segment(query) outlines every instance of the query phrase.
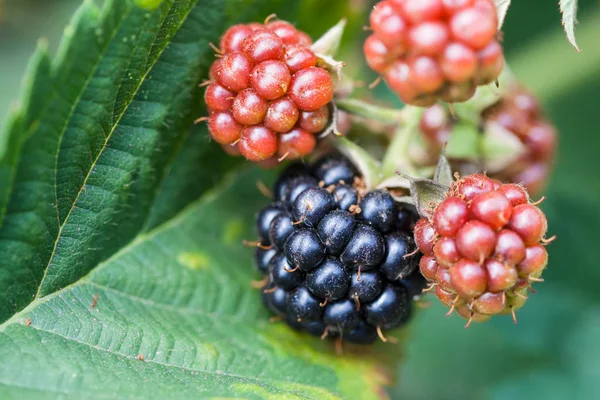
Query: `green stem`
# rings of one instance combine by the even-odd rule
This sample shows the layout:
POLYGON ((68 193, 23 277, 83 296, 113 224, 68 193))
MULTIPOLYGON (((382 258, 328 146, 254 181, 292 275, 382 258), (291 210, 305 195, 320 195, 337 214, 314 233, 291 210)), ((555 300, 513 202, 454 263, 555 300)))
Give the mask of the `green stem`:
POLYGON ((406 117, 403 125, 397 129, 384 157, 382 164, 382 172, 384 177, 390 177, 395 175, 398 170, 405 174, 416 177, 416 171, 409 161, 409 147, 415 134, 418 132, 418 126, 422 110, 418 108, 406 106, 403 110, 406 110, 404 114, 406 117))
POLYGON ((339 109, 351 114, 368 119, 375 120, 387 124, 394 125, 402 123, 405 119, 404 116, 403 109, 395 109, 377 105, 353 98, 337 99, 336 104, 339 109))

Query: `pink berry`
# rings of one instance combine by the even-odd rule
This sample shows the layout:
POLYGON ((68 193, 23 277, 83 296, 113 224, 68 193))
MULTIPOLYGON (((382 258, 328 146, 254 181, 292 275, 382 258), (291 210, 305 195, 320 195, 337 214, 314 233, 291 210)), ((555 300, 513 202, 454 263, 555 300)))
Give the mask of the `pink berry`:
POLYGON ((464 197, 465 201, 470 201, 478 195, 480 194, 487 193, 495 189, 492 181, 486 176, 482 174, 473 174, 465 177, 458 181, 458 193, 464 197))
POLYGON ((544 246, 540 245, 535 245, 527 248, 525 258, 517 267, 518 272, 520 277, 524 278, 528 278, 530 276, 539 277, 547 265, 548 261, 548 254, 544 246))
POLYGON ((533 120, 537 119, 540 115, 541 110, 538 102, 536 98, 532 95, 524 91, 516 93, 512 99, 513 104, 519 111, 524 112, 529 119, 533 120))
POLYGON ((273 101, 269 104, 268 109, 263 122, 267 128, 279 133, 287 132, 293 128, 299 117, 299 112, 294 102, 286 96, 273 101))
POLYGON ((434 281, 437 270, 439 266, 434 257, 430 256, 423 256, 419 263, 419 268, 422 275, 429 281, 434 281))
POLYGON ((442 100, 449 103, 458 102, 463 102, 468 100, 473 97, 476 91, 476 85, 472 82, 466 82, 462 83, 447 84, 440 96, 442 100))
POLYGON ((470 309, 468 305, 465 304, 460 306, 455 307, 456 312, 464 318, 470 321, 479 322, 484 322, 490 319, 491 315, 482 314, 470 309))
POLYGON ((209 70, 209 78, 211 81, 215 81, 217 79, 217 75, 218 69, 222 60, 218 59, 214 61, 209 70))
POLYGON ((303 46, 311 46, 313 43, 311 38, 307 33, 300 31, 299 30, 297 34, 298 40, 298 44, 302 45, 303 46))
POLYGON ((454 42, 445 47, 440 59, 440 64, 446 78, 452 82, 464 82, 473 78, 478 66, 478 60, 476 54, 468 47, 458 42, 454 42))
POLYGON ((464 225, 456 234, 456 244, 459 251, 463 256, 473 261, 482 262, 493 253, 496 243, 496 233, 486 224, 476 220, 471 220, 464 225))
POLYGON ((526 204, 525 204, 514 207, 512 216, 509 222, 508 227, 519 235, 523 240, 526 246, 537 244, 544 236, 547 230, 547 221, 543 212, 537 206, 526 204))
POLYGON ((238 122, 244 125, 254 125, 262 122, 268 108, 268 103, 262 98, 252 89, 245 89, 238 94, 235 98, 231 109, 234 117, 238 122))
POLYGON ((239 148, 241 153, 247 160, 254 161, 260 161, 270 159, 277 151, 278 143, 277 136, 274 132, 261 125, 254 125, 243 129, 240 136, 239 148))
POLYGON ((435 258, 440 266, 448 268, 455 263, 460 260, 460 254, 459 254, 454 240, 450 238, 441 238, 435 245, 433 249, 435 258))
POLYGON ((439 286, 435 286, 435 292, 436 296, 445 306, 450 308, 454 305, 465 304, 454 292, 447 291, 439 286))
POLYGON ((403 41, 406 30, 406 23, 396 10, 392 6, 389 2, 383 1, 376 5, 370 15, 370 21, 371 27, 379 39, 384 43, 392 47, 403 41))
POLYGON ((532 125, 524 139, 524 142, 531 156, 536 160, 546 160, 551 159, 554 153, 556 145, 556 134, 554 128, 549 123, 543 122, 537 122, 532 125))
POLYGON ((305 111, 301 112, 298 121, 298 123, 302 129, 312 133, 320 133, 326 128, 329 121, 329 116, 330 114, 328 106, 324 106, 314 111, 305 111))
POLYGON ((493 259, 488 259, 485 264, 485 268, 488 276, 488 291, 496 293, 512 288, 518 280, 518 276, 516 268, 512 265, 508 265, 493 259))
POLYGON ((316 55, 308 48, 304 46, 300 45, 290 45, 292 46, 287 46, 285 50, 284 61, 292 74, 300 70, 310 67, 315 67, 317 60, 316 55))
POLYGON ((492 192, 484 193, 478 195, 472 200, 470 208, 471 211, 476 218, 490 226, 492 229, 497 230, 501 229, 510 219, 512 212, 512 207, 508 199, 503 194, 493 190, 492 192))
POLYGON ((280 37, 274 33, 265 29, 261 29, 253 32, 242 44, 242 50, 254 64, 269 60, 277 60, 282 58, 284 53, 283 43, 280 37))
POLYGON ((502 47, 495 39, 489 44, 478 52, 477 55, 479 66, 477 73, 477 84, 482 85, 490 83, 497 79, 502 71, 504 66, 504 59, 502 47))
POLYGON ((264 25, 260 23, 256 22, 253 22, 246 25, 253 31, 264 29, 264 25))
POLYGON ((288 94, 301 111, 310 111, 315 110, 329 103, 333 98, 334 91, 332 78, 326 70, 318 67, 308 67, 297 72, 293 75, 288 94))
POLYGON ((460 228, 467 222, 469 215, 469 211, 466 203, 457 197, 449 197, 441 202, 434 212, 433 222, 436 230, 439 234, 445 237, 454 237, 460 228))
POLYGON ((397 3, 406 19, 412 24, 418 24, 425 21, 433 21, 441 18, 444 11, 443 5, 441 0, 404 0, 400 1, 396 0, 395 3, 397 3))
POLYGON ((444 290, 454 292, 456 287, 453 287, 453 283, 451 281, 451 275, 452 269, 438 268, 436 272, 435 280, 440 287, 444 290))
POLYGON ((412 83, 415 88, 423 93, 427 93, 434 92, 443 86, 444 80, 443 73, 436 60, 430 57, 422 56, 409 59, 409 65, 411 69, 411 75, 412 83))
POLYGON ((538 193, 545 187, 549 171, 549 165, 545 162, 536 162, 526 166, 523 170, 514 176, 513 180, 519 182, 531 193, 538 193))
POLYGON ((282 42, 287 45, 296 44, 298 43, 299 39, 296 28, 288 22, 279 20, 270 22, 266 25, 266 29, 271 31, 281 38, 282 42))
POLYGON ((478 297, 473 304, 473 308, 476 312, 487 315, 499 314, 503 311, 506 305, 506 295, 503 293, 494 293, 486 292, 478 297))
POLYGON ((450 268, 451 288, 455 290, 461 297, 469 299, 474 298, 485 292, 487 284, 487 277, 485 269, 477 263, 466 259, 462 259, 450 268))
POLYGON ((516 184, 505 184, 496 190, 503 194, 509 201, 512 206, 514 207, 521 204, 528 204, 528 197, 527 193, 524 188, 516 184))
POLYGON ((446 16, 450 16, 456 13, 461 10, 472 6, 475 0, 441 0, 446 16))
POLYGON ((229 53, 233 51, 241 51, 242 43, 246 38, 252 34, 252 29, 246 25, 239 24, 233 26, 229 28, 221 38, 220 43, 220 47, 221 51, 225 54, 229 53))
POLYGON ((425 22, 411 28, 408 33, 408 43, 411 49, 418 54, 433 56, 437 56, 444 48, 448 42, 449 38, 449 33, 445 24, 441 22, 425 22))
POLYGON ((365 40, 363 48, 366 60, 370 68, 380 73, 384 72, 394 57, 394 55, 378 37, 374 33, 365 40))
POLYGON ((489 42, 493 40, 497 32, 497 17, 479 8, 468 8, 456 13, 450 20, 449 24, 452 37, 477 50, 484 48, 489 42))
POLYGON ((285 157, 288 159, 295 159, 303 157, 311 153, 316 145, 316 139, 314 135, 298 127, 297 127, 288 132, 280 135, 280 140, 278 154, 281 157, 285 157))
POLYGON ((240 123, 238 123, 230 112, 213 112, 209 118, 208 125, 211 136, 216 142, 225 145, 229 145, 237 140, 243 127, 240 123))
POLYGON ((291 76, 288 67, 282 61, 272 60, 267 60, 256 65, 252 71, 251 81, 255 91, 262 97, 267 100, 274 100, 284 95, 288 89, 291 80, 291 76))
POLYGON ((222 58, 218 66, 216 74, 216 78, 219 84, 232 91, 238 92, 249 87, 250 83, 251 61, 241 52, 237 51, 233 51, 222 58))
POLYGON ((431 223, 425 218, 421 218, 416 224, 414 230, 415 241, 418 247, 423 254, 427 256, 432 256, 435 236, 435 230, 431 223))
POLYGON ((525 257, 525 245, 519 235, 511 230, 505 229, 497 233, 497 241, 494 254, 494 257, 505 264, 515 265, 521 262, 525 257))
POLYGON ((446 127, 450 123, 450 119, 448 114, 445 109, 442 105, 437 104, 433 106, 426 109, 423 113, 421 118, 419 127, 422 132, 428 135, 433 135, 438 131, 446 127))
POLYGON ((209 108, 214 111, 226 111, 230 109, 232 105, 236 94, 213 81, 207 88, 204 96, 206 105, 209 108))
POLYGON ((528 127, 528 122, 521 113, 516 113, 509 109, 504 109, 499 111, 490 117, 489 120, 495 122, 499 124, 506 129, 519 136, 523 136, 526 134, 528 127))
POLYGON ((395 60, 385 72, 385 79, 390 88, 400 97, 402 101, 408 104, 412 104, 419 93, 414 87, 411 82, 411 71, 409 66, 406 62, 395 60))

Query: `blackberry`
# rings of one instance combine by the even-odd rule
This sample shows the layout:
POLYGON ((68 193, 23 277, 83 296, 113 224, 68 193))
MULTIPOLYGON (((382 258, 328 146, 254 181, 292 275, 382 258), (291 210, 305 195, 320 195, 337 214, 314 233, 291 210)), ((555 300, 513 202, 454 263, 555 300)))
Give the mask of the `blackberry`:
POLYGON ((554 239, 544 239, 547 231, 547 221, 543 212, 537 207, 537 203, 530 203, 528 194, 523 186, 512 184, 500 184, 482 174, 472 174, 459 179, 451 184, 442 202, 432 205, 432 216, 418 221, 415 230, 415 240, 421 252, 425 255, 419 264, 422 275, 430 282, 439 300, 445 305, 469 320, 467 326, 473 321, 484 321, 494 315, 511 313, 516 323, 515 311, 524 305, 527 293, 533 283, 541 281, 540 277, 548 262, 548 254, 544 246, 554 239))
POLYGON ((491 83, 498 77, 504 66, 503 50, 496 36, 498 28, 496 8, 492 0, 382 0, 375 5, 370 15, 370 26, 373 32, 364 43, 364 55, 370 68, 381 74, 388 85, 405 103, 420 106, 431 106, 440 99, 447 102, 461 102, 471 99, 477 86, 491 83))
POLYGON ((265 275, 269 273, 269 264, 273 256, 278 252, 273 248, 269 248, 257 247, 255 255, 255 264, 257 269, 260 273, 265 275))
POLYGON ((218 57, 211 67, 204 99, 210 116, 197 121, 208 120, 209 133, 229 154, 240 154, 250 161, 257 162, 266 161, 274 163, 284 158, 295 159, 303 157, 311 153, 317 145, 318 134, 325 131, 330 118, 330 106, 334 93, 334 81, 310 47, 312 42, 309 36, 286 21, 265 21, 264 24, 253 23, 245 25, 241 24, 230 27, 221 37, 218 57))
POLYGON ((418 270, 420 254, 416 254, 412 231, 419 217, 413 207, 398 203, 384 190, 366 191, 355 167, 345 158, 338 156, 328 156, 312 164, 292 164, 282 172, 273 189, 274 202, 259 212, 256 221, 256 228, 261 246, 256 249, 256 266, 268 281, 263 288, 263 300, 269 310, 279 316, 294 329, 305 331, 314 336, 337 338, 360 344, 372 343, 379 336, 385 340, 382 331, 402 326, 410 318, 413 298, 421 292, 426 282, 418 270))

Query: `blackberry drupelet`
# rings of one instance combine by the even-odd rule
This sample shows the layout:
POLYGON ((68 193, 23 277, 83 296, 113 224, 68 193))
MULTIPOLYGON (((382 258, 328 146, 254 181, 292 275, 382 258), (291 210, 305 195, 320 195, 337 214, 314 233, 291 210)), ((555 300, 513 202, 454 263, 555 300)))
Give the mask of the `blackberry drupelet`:
POLYGON ((415 254, 416 245, 413 239, 413 229, 419 217, 412 207, 394 201, 391 195, 385 190, 366 192, 356 168, 347 160, 339 156, 328 156, 311 165, 298 163, 291 165, 283 171, 273 189, 274 201, 257 214, 256 227, 260 244, 256 251, 256 264, 258 271, 267 276, 267 282, 263 289, 263 301, 270 311, 282 317, 292 328, 305 331, 314 336, 337 338, 360 344, 372 343, 379 336, 384 338, 382 331, 402 326, 410 318, 413 298, 419 295, 427 283, 418 270, 420 254, 415 254))

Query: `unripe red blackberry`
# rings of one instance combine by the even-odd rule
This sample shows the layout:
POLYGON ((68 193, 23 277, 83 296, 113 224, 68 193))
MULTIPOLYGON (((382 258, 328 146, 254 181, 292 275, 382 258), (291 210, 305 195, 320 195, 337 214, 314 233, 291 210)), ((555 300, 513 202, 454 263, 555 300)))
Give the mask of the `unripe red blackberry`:
POLYGON ((538 282, 543 270, 547 266, 548 255, 544 246, 550 241, 545 239, 547 227, 546 217, 536 204, 530 203, 528 194, 523 187, 513 184, 502 185, 481 174, 474 174, 459 179, 452 183, 443 200, 433 205, 430 216, 420 219, 415 228, 415 240, 423 256, 419 265, 422 275, 436 288, 435 293, 441 302, 470 321, 487 320, 491 315, 510 313, 524 305, 527 291, 533 282, 538 282))
POLYGON ((522 88, 516 88, 510 92, 498 103, 483 112, 485 122, 496 122, 512 133, 523 143, 525 150, 524 154, 510 167, 495 174, 500 180, 522 183, 531 194, 539 193, 545 186, 554 160, 557 143, 557 134, 552 124, 547 121, 542 114, 536 98, 522 88))
POLYGON ((334 87, 333 81, 328 71, 317 65, 317 57, 310 47, 312 43, 311 38, 286 21, 267 21, 263 24, 254 23, 234 25, 223 34, 220 41, 220 55, 210 68, 210 80, 205 93, 205 101, 209 113, 208 126, 212 138, 224 147, 236 146, 225 150, 231 154, 240 154, 249 160, 257 162, 261 165, 272 164, 283 158, 292 159, 303 157, 311 153, 316 146, 320 133, 326 130, 330 122, 330 103, 333 99, 334 87))
POLYGON ((376 4, 370 16, 370 24, 373 32, 364 43, 364 52, 368 65, 383 76, 391 89, 406 103, 419 106, 430 106, 440 99, 449 102, 464 102, 473 96, 476 86, 490 83, 497 79, 504 64, 502 49, 496 38, 498 27, 497 12, 492 0, 465 1, 447 0, 383 0, 376 4))
POLYGON ((365 191, 355 167, 344 158, 333 156, 322 159, 311 165, 293 164, 284 171, 273 187, 274 202, 261 210, 256 219, 256 228, 260 245, 256 250, 256 267, 268 280, 263 289, 263 299, 267 307, 292 327, 323 338, 338 338, 352 343, 367 344, 376 340, 378 335, 384 340, 383 331, 401 326, 407 322, 411 315, 413 297, 423 290, 425 282, 418 270, 419 258, 412 236, 413 226, 418 217, 413 207, 396 202, 386 190, 365 191))
MULTIPOLYGON (((490 172, 490 176, 504 182, 516 182, 523 185, 530 194, 538 194, 544 187, 554 160, 557 141, 557 135, 554 128, 543 116, 538 103, 534 96, 519 87, 510 88, 497 103, 482 111, 481 118, 482 135, 488 134, 487 129, 492 125, 499 125, 513 135, 522 144, 524 151, 517 159, 500 168, 496 167, 490 172)), ((419 129, 428 151, 434 154, 423 164, 434 163, 442 148, 450 140, 452 130, 456 123, 451 116, 450 111, 439 103, 428 108, 423 112, 420 122, 419 129)), ((454 166, 464 163, 465 159, 454 159, 450 157, 449 161, 454 166)), ((512 193, 525 201, 524 194, 512 193)), ((501 190, 510 190, 509 186, 501 190)), ((475 164, 480 160, 472 160, 475 164)))

